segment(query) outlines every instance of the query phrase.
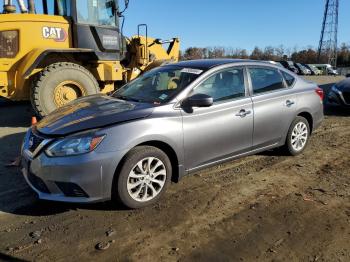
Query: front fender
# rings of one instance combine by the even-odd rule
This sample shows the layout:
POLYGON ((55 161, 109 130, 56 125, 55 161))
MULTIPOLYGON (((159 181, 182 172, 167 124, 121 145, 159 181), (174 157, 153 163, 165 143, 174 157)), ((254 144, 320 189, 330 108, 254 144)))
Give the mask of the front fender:
POLYGON ((40 63, 45 60, 45 59, 48 55, 56 53, 59 54, 63 53, 67 54, 71 54, 75 55, 84 53, 85 54, 94 54, 93 50, 87 49, 72 48, 62 49, 49 49, 37 48, 32 51, 22 60, 21 64, 19 74, 22 78, 27 79, 34 74, 38 72, 36 71, 35 71, 40 63))
POLYGON ((97 150, 104 152, 122 151, 127 152, 138 145, 151 142, 160 142, 170 146, 177 156, 179 164, 181 166, 184 162, 183 137, 182 122, 181 115, 169 118, 167 117, 161 118, 148 118, 117 125, 100 130, 107 135, 97 150))

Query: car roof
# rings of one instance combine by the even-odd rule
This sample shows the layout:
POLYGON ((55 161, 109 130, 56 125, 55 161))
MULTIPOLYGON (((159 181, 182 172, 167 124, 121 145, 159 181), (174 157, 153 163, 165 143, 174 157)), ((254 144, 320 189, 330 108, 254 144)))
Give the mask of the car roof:
POLYGON ((202 59, 198 60, 191 60, 183 61, 173 64, 169 64, 172 66, 179 66, 184 67, 195 68, 205 70, 218 66, 228 64, 240 63, 245 62, 259 62, 263 64, 270 63, 265 61, 260 61, 244 59, 202 59))

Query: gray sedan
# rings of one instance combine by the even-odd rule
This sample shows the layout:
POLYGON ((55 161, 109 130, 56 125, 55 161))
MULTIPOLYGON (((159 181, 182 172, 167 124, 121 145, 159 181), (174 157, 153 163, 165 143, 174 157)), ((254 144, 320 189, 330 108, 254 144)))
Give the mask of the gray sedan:
POLYGON ((54 112, 28 130, 22 146, 22 171, 28 183, 41 199, 70 202, 83 203, 111 200, 118 202, 130 208, 139 208, 156 202, 164 193, 170 181, 177 181, 185 175, 222 162, 249 155, 274 148, 281 147, 291 155, 297 155, 303 152, 313 131, 320 125, 323 119, 323 91, 313 83, 305 81, 293 73, 270 63, 245 60, 196 60, 163 66, 149 71, 111 95, 98 95, 82 98, 54 112))

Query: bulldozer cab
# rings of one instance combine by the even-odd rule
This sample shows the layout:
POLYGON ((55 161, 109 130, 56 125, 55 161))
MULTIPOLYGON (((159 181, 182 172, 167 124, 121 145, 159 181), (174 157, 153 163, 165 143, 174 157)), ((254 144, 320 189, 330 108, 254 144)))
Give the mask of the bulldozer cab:
POLYGON ((73 47, 75 48, 95 50, 96 60, 113 61, 117 61, 122 59, 121 44, 122 46, 122 37, 119 26, 119 6, 117 0, 42 0, 42 10, 37 10, 47 15, 54 15, 63 16, 71 20, 72 25, 73 47))
POLYGON ((122 59, 121 54, 122 37, 119 26, 118 5, 118 1, 112 0, 71 0, 72 6, 72 17, 74 21, 73 30, 73 37, 74 35, 73 43, 75 48, 82 48, 94 50, 98 60, 115 61, 122 59))

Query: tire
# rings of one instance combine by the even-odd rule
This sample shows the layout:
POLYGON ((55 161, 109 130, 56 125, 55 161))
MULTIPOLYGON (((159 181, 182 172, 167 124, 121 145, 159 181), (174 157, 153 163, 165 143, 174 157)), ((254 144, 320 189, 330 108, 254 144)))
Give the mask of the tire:
POLYGON ((283 150, 288 154, 294 156, 301 154, 304 151, 308 144, 311 132, 310 131, 310 126, 308 122, 304 117, 298 116, 297 116, 290 126, 287 136, 285 146, 284 144, 283 150), (292 139, 295 138, 295 133, 292 132, 298 132, 294 129, 296 129, 298 125, 303 128, 301 128, 303 132, 300 132, 304 135, 299 134, 300 140, 300 144, 298 144, 295 139, 294 140, 292 139), (304 138, 306 141, 302 140, 304 138), (298 149, 297 143, 299 147, 298 149))
POLYGON ((117 173, 114 178, 112 189, 112 201, 120 203, 127 208, 134 209, 142 208, 156 203, 162 196, 165 192, 171 180, 172 170, 171 162, 166 154, 161 150, 157 148, 149 146, 140 146, 131 150, 126 156, 122 164, 119 174, 117 173), (146 179, 152 179, 150 176, 144 175, 142 171, 147 170, 147 163, 150 158, 154 158, 154 160, 150 161, 153 168, 159 163, 161 164, 154 170, 156 172, 149 172, 149 175, 159 173, 152 178, 158 181, 158 183, 146 179), (142 163, 143 170, 140 169, 139 163, 142 163), (148 194, 145 194, 145 189, 148 194), (150 184, 152 185, 153 189, 151 188, 150 184), (147 199, 141 200, 146 197, 147 199), (143 178, 140 176, 146 176, 143 178), (140 186, 134 186, 138 184, 140 186))
POLYGON ((59 107, 82 96, 91 95, 99 93, 99 86, 93 75, 85 68, 77 64, 65 62, 50 64, 40 72, 37 78, 34 82, 31 91, 31 101, 33 108, 38 116, 43 117, 47 115, 59 107))

